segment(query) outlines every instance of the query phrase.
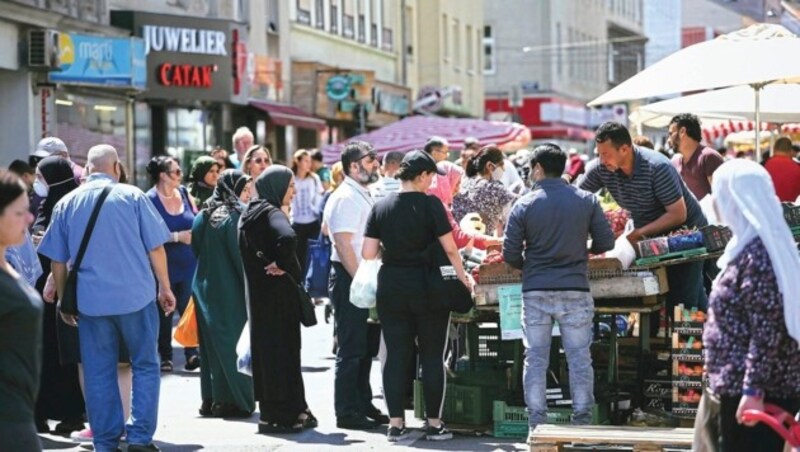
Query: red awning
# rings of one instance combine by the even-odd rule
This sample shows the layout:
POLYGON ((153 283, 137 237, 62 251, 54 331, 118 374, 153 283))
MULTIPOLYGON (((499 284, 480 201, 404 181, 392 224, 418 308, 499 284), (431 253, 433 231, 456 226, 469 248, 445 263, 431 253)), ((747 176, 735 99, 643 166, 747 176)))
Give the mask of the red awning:
POLYGON ((272 122, 278 125, 285 126, 289 125, 301 128, 320 130, 326 129, 326 124, 324 120, 317 118, 307 113, 301 109, 292 105, 268 102, 260 101, 251 101, 249 105, 262 111, 268 114, 272 122))

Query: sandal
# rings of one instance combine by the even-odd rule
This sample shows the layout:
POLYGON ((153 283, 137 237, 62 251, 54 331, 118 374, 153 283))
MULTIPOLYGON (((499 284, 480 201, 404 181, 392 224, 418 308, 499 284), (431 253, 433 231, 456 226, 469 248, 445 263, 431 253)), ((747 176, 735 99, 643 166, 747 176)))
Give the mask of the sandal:
POLYGON ((203 400, 203 401, 199 410, 199 414, 204 417, 209 417, 213 415, 212 406, 213 408, 213 402, 210 400, 203 400))
POLYGON ((172 372, 173 370, 173 364, 171 360, 162 360, 160 366, 161 373, 162 372, 172 372))
POLYGON ((309 409, 306 409, 301 415, 305 414, 307 417, 303 418, 298 417, 298 423, 302 424, 302 429, 310 429, 318 427, 318 422, 317 418, 313 415, 309 409))
POLYGON ((298 433, 303 430, 302 424, 297 424, 289 426, 280 424, 276 422, 268 422, 260 421, 258 425, 258 432, 261 434, 279 434, 298 433))

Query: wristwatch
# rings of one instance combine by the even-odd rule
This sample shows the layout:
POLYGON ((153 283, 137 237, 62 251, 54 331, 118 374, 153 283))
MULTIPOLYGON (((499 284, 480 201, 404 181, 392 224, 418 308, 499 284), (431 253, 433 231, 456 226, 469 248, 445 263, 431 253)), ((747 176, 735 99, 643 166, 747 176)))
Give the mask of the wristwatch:
POLYGON ((743 388, 742 393, 745 396, 754 397, 763 399, 765 394, 763 390, 759 389, 746 387, 747 388, 743 388))

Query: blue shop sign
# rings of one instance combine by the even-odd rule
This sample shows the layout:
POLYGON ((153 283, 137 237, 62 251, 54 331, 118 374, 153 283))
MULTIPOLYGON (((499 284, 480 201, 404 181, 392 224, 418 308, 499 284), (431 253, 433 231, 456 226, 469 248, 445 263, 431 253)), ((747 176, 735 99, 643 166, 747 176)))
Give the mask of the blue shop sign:
POLYGON ((145 48, 142 38, 113 38, 61 32, 59 41, 60 71, 49 72, 49 78, 51 82, 99 85, 113 87, 130 87, 141 89, 146 88, 146 63, 145 48))

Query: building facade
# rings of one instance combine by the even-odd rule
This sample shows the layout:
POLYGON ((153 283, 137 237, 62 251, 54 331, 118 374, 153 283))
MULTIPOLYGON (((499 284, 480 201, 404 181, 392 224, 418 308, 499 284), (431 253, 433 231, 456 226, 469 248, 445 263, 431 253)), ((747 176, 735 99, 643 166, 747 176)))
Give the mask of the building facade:
POLYGON ((482 60, 486 95, 486 116, 491 119, 516 120, 530 127, 533 139, 553 141, 586 150, 586 142, 592 139, 594 126, 606 120, 627 121, 627 105, 618 105, 591 111, 584 106, 587 102, 644 68, 646 39, 643 28, 643 0, 579 0, 564 2, 511 0, 502 2, 486 2, 482 60))

